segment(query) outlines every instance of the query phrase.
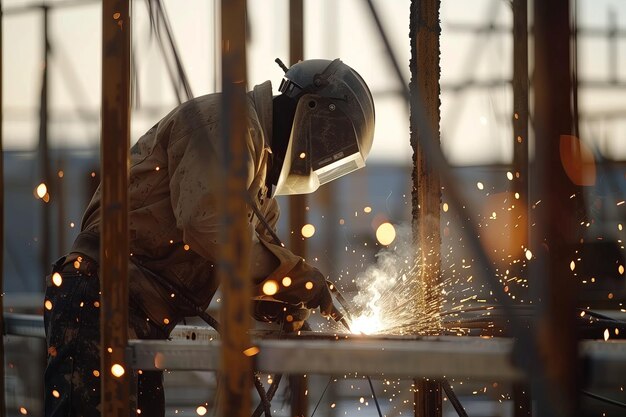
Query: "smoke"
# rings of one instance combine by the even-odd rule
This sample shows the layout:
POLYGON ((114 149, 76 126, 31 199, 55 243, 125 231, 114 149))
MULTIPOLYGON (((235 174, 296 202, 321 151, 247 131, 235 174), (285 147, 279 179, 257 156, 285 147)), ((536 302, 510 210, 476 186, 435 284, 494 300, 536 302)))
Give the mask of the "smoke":
POLYGON ((438 297, 429 296, 439 290, 435 288, 427 288, 420 263, 416 256, 418 252, 413 245, 410 225, 396 226, 396 239, 390 246, 380 250, 376 257, 376 263, 370 266, 362 273, 357 276, 356 282, 359 290, 353 301, 357 308, 357 313, 352 323, 353 331, 365 333, 408 334, 422 334, 439 328, 438 323, 438 297))

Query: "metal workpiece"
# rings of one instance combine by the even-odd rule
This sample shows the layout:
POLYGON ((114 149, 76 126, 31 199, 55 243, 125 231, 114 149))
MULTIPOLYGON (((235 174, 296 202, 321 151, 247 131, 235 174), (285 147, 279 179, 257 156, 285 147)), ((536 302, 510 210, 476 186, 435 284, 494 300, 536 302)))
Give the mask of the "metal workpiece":
MULTIPOLYGON (((510 360, 513 343, 510 339, 475 339, 452 337, 430 337, 419 340, 403 340, 399 338, 355 337, 338 335, 337 339, 327 336, 303 339, 299 338, 278 340, 258 339, 253 343, 260 351, 255 357, 255 369, 264 372, 322 374, 340 375, 345 374, 380 375, 411 378, 415 377, 448 378, 474 377, 478 379, 517 380, 522 378, 522 372, 514 367, 510 360)), ((220 341, 200 342, 183 340, 163 341, 146 341, 130 340, 130 357, 134 369, 198 370, 218 370, 220 341)))
MULTIPOLYGON (((330 335, 309 334, 304 337, 279 340, 264 338, 253 338, 253 343, 260 351, 254 358, 255 369, 262 372, 324 374, 334 375, 353 374, 404 378, 411 379, 419 377, 432 378, 469 378, 488 381, 522 381, 525 373, 511 362, 514 339, 461 337, 449 336, 416 338, 337 335, 337 339, 330 335)), ((219 364, 220 341, 216 339, 209 341, 174 340, 170 341, 130 341, 129 359, 134 369, 201 370, 218 370, 219 364)), ((613 387, 617 384, 623 384, 623 376, 626 372, 626 341, 582 341, 580 345, 580 351, 586 365, 589 387, 613 387)))

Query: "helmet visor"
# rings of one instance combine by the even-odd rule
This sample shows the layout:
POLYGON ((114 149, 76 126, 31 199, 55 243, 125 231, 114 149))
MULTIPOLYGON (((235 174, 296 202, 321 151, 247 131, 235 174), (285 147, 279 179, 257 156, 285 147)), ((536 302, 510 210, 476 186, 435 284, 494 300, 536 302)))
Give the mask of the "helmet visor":
POLYGON ((324 97, 313 94, 305 94, 299 101, 296 111, 286 154, 276 188, 275 195, 305 194, 315 191, 319 186, 365 166, 365 162, 359 148, 359 142, 353 121, 348 115, 347 103, 343 99, 324 97))

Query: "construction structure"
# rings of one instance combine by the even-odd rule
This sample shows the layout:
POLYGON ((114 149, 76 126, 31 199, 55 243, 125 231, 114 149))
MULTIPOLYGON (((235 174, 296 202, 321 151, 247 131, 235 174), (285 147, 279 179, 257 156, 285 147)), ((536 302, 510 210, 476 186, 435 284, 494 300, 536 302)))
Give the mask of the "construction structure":
MULTIPOLYGON (((449 24, 440 16, 447 0, 412 0, 408 6, 409 26, 402 28, 411 57, 407 69, 394 43, 385 1, 359 1, 386 64, 386 92, 375 91, 375 98, 394 95, 411 117, 405 127, 413 153, 404 203, 409 208, 411 228, 402 241, 399 226, 390 242, 379 237, 343 245, 346 253, 360 246, 383 252, 356 260, 363 270, 385 257, 407 265, 382 278, 395 281, 382 295, 384 315, 403 318, 371 335, 349 333, 339 325, 320 320, 319 330, 286 335, 276 329, 251 330, 247 262, 245 180, 242 167, 246 84, 250 71, 250 5, 244 0, 215 1, 213 33, 220 33, 214 57, 221 76, 222 112, 227 115, 221 140, 224 243, 220 256, 221 290, 219 297, 220 333, 199 324, 177 326, 169 341, 128 340, 128 167, 134 87, 131 8, 128 0, 102 0, 102 78, 100 128, 100 169, 89 177, 101 180, 103 196, 101 275, 101 345, 110 348, 102 357, 102 416, 139 415, 132 398, 137 370, 165 370, 171 373, 209 371, 203 396, 167 412, 206 415, 210 409, 222 416, 271 415, 413 415, 421 417, 451 415, 552 416, 623 415, 625 406, 626 338, 626 281, 622 233, 626 207, 626 150, 616 158, 589 147, 580 125, 591 131, 595 120, 626 119, 623 109, 579 116, 579 89, 587 84, 579 79, 581 37, 592 30, 579 27, 576 0, 510 1, 510 27, 497 24, 500 1, 489 3, 487 27, 449 24), (499 88, 511 88, 510 114, 497 114, 505 119, 511 158, 507 164, 495 164, 476 176, 451 163, 445 148, 446 133, 455 131, 459 119, 452 110, 447 124, 441 108, 448 92, 454 95, 469 88, 499 88), (446 30, 482 36, 502 36, 511 42, 511 77, 507 80, 477 80, 464 73, 462 82, 443 83, 442 37, 446 30), (595 292, 587 284, 605 282, 606 286, 595 292), (495 393, 476 405, 475 397, 495 393), (287 408, 273 397, 289 398, 287 408), (125 373, 108 372, 118 365, 125 373)), ((3 19, 35 10, 42 14, 43 53, 37 155, 40 177, 34 182, 38 201, 54 204, 59 226, 53 228, 51 211, 44 205, 41 227, 41 264, 51 264, 54 250, 69 244, 61 231, 66 208, 57 196, 70 199, 57 179, 69 175, 52 168, 49 140, 49 57, 55 51, 49 35, 49 17, 55 8, 84 7, 84 3, 67 0, 6 8, 3 19)), ((151 22, 162 44, 178 102, 194 97, 162 0, 149 0, 151 22)), ((313 222, 314 197, 289 200, 289 221, 284 230, 295 253, 312 260, 325 255, 311 246, 301 227, 313 222)), ((288 0, 289 63, 306 58, 306 1, 288 0)), ((17 314, 5 307, 2 324, 6 337, 39 340, 44 336, 41 314, 17 314)), ((318 228, 331 218, 340 198, 354 203, 343 211, 363 218, 373 210, 356 199, 360 188, 352 184, 344 194, 337 188, 325 189, 318 228)), ((608 29, 610 68, 607 86, 626 94, 619 72, 619 47, 626 35, 611 18, 608 29)), ((343 293, 367 293, 366 288, 378 286, 365 277, 361 287, 351 279, 358 272, 344 266, 333 274, 345 279, 336 283, 343 293)), ((18 404, 4 387, 6 403, 0 402, 0 415, 38 414, 42 404, 18 404)), ((394 220, 384 211, 366 221, 374 234, 394 220)), ((342 307, 367 318, 363 305, 342 307)), ((11 368, 10 352, 1 343, 0 351, 11 368)), ((478 132, 464 132, 467 142, 478 132)), ((11 203, 5 191, 3 209, 11 203)), ((345 226, 347 214, 336 223, 345 226)), ((612 140, 620 142, 619 129, 612 140)))

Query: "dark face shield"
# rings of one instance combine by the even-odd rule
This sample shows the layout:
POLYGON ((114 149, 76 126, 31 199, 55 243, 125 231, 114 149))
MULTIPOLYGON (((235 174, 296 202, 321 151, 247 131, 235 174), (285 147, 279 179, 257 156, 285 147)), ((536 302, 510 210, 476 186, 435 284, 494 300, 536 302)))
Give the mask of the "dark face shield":
POLYGON ((304 194, 314 192, 319 186, 365 166, 365 162, 360 149, 356 130, 346 101, 340 98, 323 97, 315 94, 306 94, 299 99, 294 119, 289 143, 274 195, 304 194))

